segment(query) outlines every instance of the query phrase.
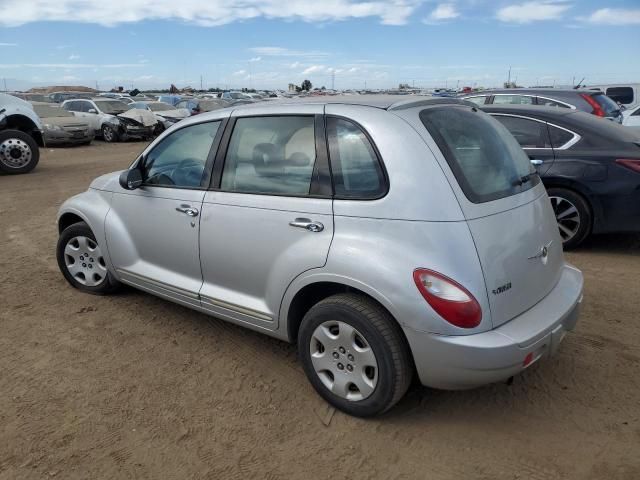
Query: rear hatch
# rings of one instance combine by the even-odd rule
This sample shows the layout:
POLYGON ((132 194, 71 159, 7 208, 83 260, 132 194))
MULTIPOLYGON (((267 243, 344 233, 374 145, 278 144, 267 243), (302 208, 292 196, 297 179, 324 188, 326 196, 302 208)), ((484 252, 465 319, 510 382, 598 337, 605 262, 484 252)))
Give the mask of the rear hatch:
POLYGON ((597 93, 588 94, 595 103, 589 102, 593 106, 594 110, 592 113, 609 119, 621 124, 623 120, 622 110, 618 104, 604 93, 596 92, 597 93))
POLYGON ((535 305, 551 291, 559 279, 564 262, 561 242, 554 214, 544 188, 528 158, 512 135, 496 120, 485 113, 469 106, 450 105, 427 108, 421 111, 420 118, 444 156, 446 173, 456 194, 474 240, 484 275, 494 328, 512 319, 535 305))

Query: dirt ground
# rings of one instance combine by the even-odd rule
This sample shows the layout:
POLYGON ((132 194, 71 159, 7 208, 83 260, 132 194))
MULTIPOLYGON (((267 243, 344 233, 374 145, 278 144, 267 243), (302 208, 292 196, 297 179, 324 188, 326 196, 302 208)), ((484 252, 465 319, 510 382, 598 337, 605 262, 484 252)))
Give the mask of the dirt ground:
POLYGON ((33 174, 0 178, 0 480, 56 478, 71 479, 359 479, 640 479, 640 235, 599 236, 566 257, 585 272, 586 286, 583 314, 575 332, 568 335, 557 356, 534 366, 509 385, 501 384, 466 392, 441 392, 414 386, 404 400, 387 415, 371 420, 355 419, 329 409, 309 385, 298 362, 295 347, 206 316, 132 289, 111 297, 88 296, 71 288, 59 273, 55 258, 55 213, 64 199, 85 189, 95 176, 126 167, 144 146, 141 142, 112 145, 97 142, 88 148, 46 149, 33 174))

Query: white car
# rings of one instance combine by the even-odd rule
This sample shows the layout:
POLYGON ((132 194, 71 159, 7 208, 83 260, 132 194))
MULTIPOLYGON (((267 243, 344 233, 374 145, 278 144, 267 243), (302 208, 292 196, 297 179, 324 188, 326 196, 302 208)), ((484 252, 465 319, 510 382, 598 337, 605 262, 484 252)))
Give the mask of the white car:
POLYGON ((131 108, 146 110, 152 112, 155 116, 158 123, 157 124, 155 133, 158 134, 181 120, 190 116, 189 110, 184 108, 177 108, 174 106, 164 102, 156 101, 141 101, 137 102, 133 102, 127 106, 131 108))
POLYGON ((623 111, 623 125, 633 129, 640 135, 640 105, 634 108, 623 111))
POLYGON ((131 137, 140 138, 152 138, 157 122, 156 116, 149 112, 137 109, 131 110, 127 104, 115 99, 99 97, 92 99, 76 99, 64 101, 61 107, 66 110, 73 112, 75 116, 81 117, 87 121, 97 136, 101 136, 106 142, 114 142, 120 140, 125 140, 131 137))

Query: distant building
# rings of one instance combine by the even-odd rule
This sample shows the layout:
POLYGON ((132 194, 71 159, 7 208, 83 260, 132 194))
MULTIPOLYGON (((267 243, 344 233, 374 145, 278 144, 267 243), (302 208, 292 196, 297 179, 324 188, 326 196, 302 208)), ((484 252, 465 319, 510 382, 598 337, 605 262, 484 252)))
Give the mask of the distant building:
POLYGON ((288 86, 288 91, 291 93, 296 93, 297 91, 297 86, 295 84, 289 83, 288 86))

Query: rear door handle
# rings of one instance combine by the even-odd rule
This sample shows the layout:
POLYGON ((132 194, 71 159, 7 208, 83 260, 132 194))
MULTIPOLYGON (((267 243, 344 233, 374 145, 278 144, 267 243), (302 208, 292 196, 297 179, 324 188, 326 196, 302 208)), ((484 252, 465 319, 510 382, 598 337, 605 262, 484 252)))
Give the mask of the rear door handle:
POLYGON ((289 223, 290 226, 298 228, 302 228, 314 233, 323 231, 324 225, 319 222, 315 222, 307 218, 296 218, 295 220, 289 223))
POLYGON ((199 213, 198 209, 194 208, 187 204, 183 204, 179 207, 176 207, 176 211, 183 213, 191 217, 197 217, 199 213))

